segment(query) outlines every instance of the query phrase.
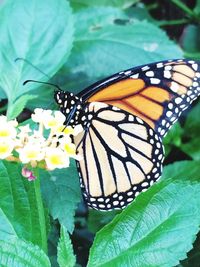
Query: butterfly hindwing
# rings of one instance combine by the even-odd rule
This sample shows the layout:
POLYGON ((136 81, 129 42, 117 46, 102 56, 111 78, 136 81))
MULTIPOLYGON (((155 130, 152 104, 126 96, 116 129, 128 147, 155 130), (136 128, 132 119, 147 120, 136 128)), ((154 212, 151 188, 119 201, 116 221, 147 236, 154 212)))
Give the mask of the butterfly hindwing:
POLYGON ((172 61, 169 61, 154 63, 140 67, 135 68, 121 72, 82 91, 79 95, 83 97, 84 101, 93 102, 95 101, 102 102, 118 107, 129 112, 139 117, 149 124, 161 137, 167 133, 169 129, 182 113, 197 97, 200 93, 200 67, 197 62, 188 60, 176 60, 172 61))
POLYGON ((102 103, 93 102, 88 105, 90 119, 88 122, 88 127, 86 131, 82 133, 74 140, 77 147, 77 152, 82 158, 78 164, 83 192, 88 205, 96 209, 105 210, 123 208, 128 204, 138 195, 140 191, 144 191, 155 181, 159 178, 162 170, 163 150, 162 144, 160 138, 149 125, 139 118, 127 112, 115 107, 102 103))

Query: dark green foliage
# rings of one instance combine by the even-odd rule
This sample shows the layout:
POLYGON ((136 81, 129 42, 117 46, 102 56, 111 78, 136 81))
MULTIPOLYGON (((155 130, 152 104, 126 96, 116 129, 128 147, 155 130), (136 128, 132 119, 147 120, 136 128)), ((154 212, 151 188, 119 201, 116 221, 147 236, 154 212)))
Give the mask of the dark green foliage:
POLYGON ((142 194, 128 207, 109 224, 102 229, 97 235, 90 253, 89 266, 171 266, 178 264, 178 260, 186 258, 186 252, 192 248, 191 244, 194 240, 199 229, 200 209, 200 199, 198 198, 200 191, 200 185, 197 181, 193 181, 189 179, 182 179, 173 179, 165 180, 152 186, 146 194, 142 194))
MULTIPOLYGON (((200 260, 200 239, 199 234, 200 212, 200 106, 198 100, 171 130, 164 140, 166 151, 166 164, 161 180, 144 193, 140 194, 134 202, 123 211, 106 213, 95 211, 88 211, 82 202, 75 162, 71 162, 70 168, 52 172, 40 171, 40 179, 30 183, 21 176, 21 165, 16 163, 0 162, 0 266, 54 266, 86 266, 90 267, 103 266, 131 266, 143 267, 167 266, 198 267, 200 260)), ((53 88, 36 83, 29 83, 23 86, 23 82, 28 79, 53 82, 63 88, 75 93, 94 82, 118 71, 142 64, 165 59, 186 57, 200 60, 200 1, 187 1, 173 0, 169 1, 109 0, 88 1, 84 0, 44 0, 20 1, 8 0, 0 2, 0 96, 2 100, 0 108, 1 114, 6 111, 9 118, 15 118, 21 113, 20 118, 25 114, 24 107, 30 112, 36 107, 57 108, 53 101, 53 88)))
POLYGON ((69 232, 72 233, 74 228, 74 220, 75 210, 77 207, 77 203, 80 202, 80 188, 78 179, 78 175, 76 169, 75 161, 71 162, 71 166, 67 169, 57 170, 50 172, 45 171, 41 171, 41 186, 44 199, 46 205, 51 215, 54 219, 58 219, 61 224, 66 227, 69 232))

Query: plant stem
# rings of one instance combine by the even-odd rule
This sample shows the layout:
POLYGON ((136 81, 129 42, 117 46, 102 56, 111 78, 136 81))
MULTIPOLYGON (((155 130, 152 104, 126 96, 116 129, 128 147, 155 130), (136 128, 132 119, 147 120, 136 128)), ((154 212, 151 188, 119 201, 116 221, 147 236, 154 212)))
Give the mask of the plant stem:
POLYGON ((47 253, 47 237, 46 224, 44 208, 42 199, 41 195, 40 180, 39 173, 38 169, 35 169, 35 174, 37 178, 36 179, 34 182, 35 193, 37 205, 38 211, 39 222, 40 226, 41 234, 41 246, 45 253, 47 253))
POLYGON ((187 19, 179 19, 175 20, 166 21, 168 20, 162 20, 157 22, 157 25, 161 27, 166 26, 170 26, 179 25, 186 24, 190 21, 187 19))
POLYGON ((171 3, 172 1, 175 5, 181 9, 187 14, 191 17, 194 17, 194 13, 193 10, 192 10, 186 5, 181 1, 179 0, 171 0, 171 3))

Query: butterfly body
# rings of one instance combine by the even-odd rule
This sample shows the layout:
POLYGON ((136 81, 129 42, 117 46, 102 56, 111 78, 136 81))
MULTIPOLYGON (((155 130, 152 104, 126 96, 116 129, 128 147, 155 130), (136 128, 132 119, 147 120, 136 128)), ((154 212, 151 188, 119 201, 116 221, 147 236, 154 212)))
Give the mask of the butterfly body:
POLYGON ((80 123, 83 127, 84 131, 77 136, 74 140, 77 149, 77 153, 84 159, 77 163, 81 185, 85 199, 89 206, 95 209, 102 210, 121 209, 127 205, 142 191, 144 191, 156 181, 160 176, 162 171, 163 151, 162 139, 181 114, 200 94, 200 67, 197 62, 185 60, 174 60, 154 63, 120 72, 85 89, 76 96, 70 93, 62 91, 55 92, 55 99, 60 106, 61 110, 66 117, 66 124, 74 126, 80 123))
POLYGON ((64 124, 67 126, 69 125, 73 127, 78 124, 84 125, 82 118, 83 116, 84 104, 81 98, 77 96, 72 93, 66 92, 62 90, 56 90, 54 94, 54 97, 56 101, 60 106, 60 109, 62 113, 66 116, 66 120, 64 124))

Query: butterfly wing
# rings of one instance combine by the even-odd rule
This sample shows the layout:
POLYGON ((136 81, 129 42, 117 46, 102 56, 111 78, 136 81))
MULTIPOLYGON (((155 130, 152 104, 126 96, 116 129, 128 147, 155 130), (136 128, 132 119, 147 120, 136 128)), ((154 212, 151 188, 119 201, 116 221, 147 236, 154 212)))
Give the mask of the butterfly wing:
POLYGON ((163 153, 163 148, 160 138, 149 125, 139 118, 123 110, 104 103, 94 102, 87 105, 89 112, 88 118, 90 118, 87 130, 75 137, 75 142, 78 154, 83 158, 78 164, 80 178, 84 196, 89 206, 95 209, 105 210, 116 209, 121 209, 131 202, 141 191, 145 191, 151 184, 159 178, 162 169, 163 153))
POLYGON ((93 102, 103 102, 115 106, 139 117, 151 126, 159 136, 163 137, 172 125, 186 108, 195 100, 200 93, 200 87, 199 83, 200 79, 200 66, 197 62, 188 60, 174 60, 155 63, 127 70, 119 73, 97 83, 86 89, 79 94, 83 99, 84 101, 93 102))
MULTIPOLYGON (((85 131, 73 139, 77 147, 77 152, 82 156, 82 160, 77 163, 82 187, 84 195, 89 206, 96 209, 105 210, 123 208, 135 198, 141 191, 145 191, 152 183, 158 179, 162 171, 163 151, 161 139, 180 115, 200 93, 200 88, 199 84, 200 76, 200 66, 198 62, 183 60, 175 60, 155 63, 121 72, 97 83, 87 88, 78 95, 86 103, 85 110, 82 110, 84 121, 85 131)), ((65 107, 66 99, 59 99, 58 103, 65 107)), ((63 113, 67 115, 64 109, 63 113)))

